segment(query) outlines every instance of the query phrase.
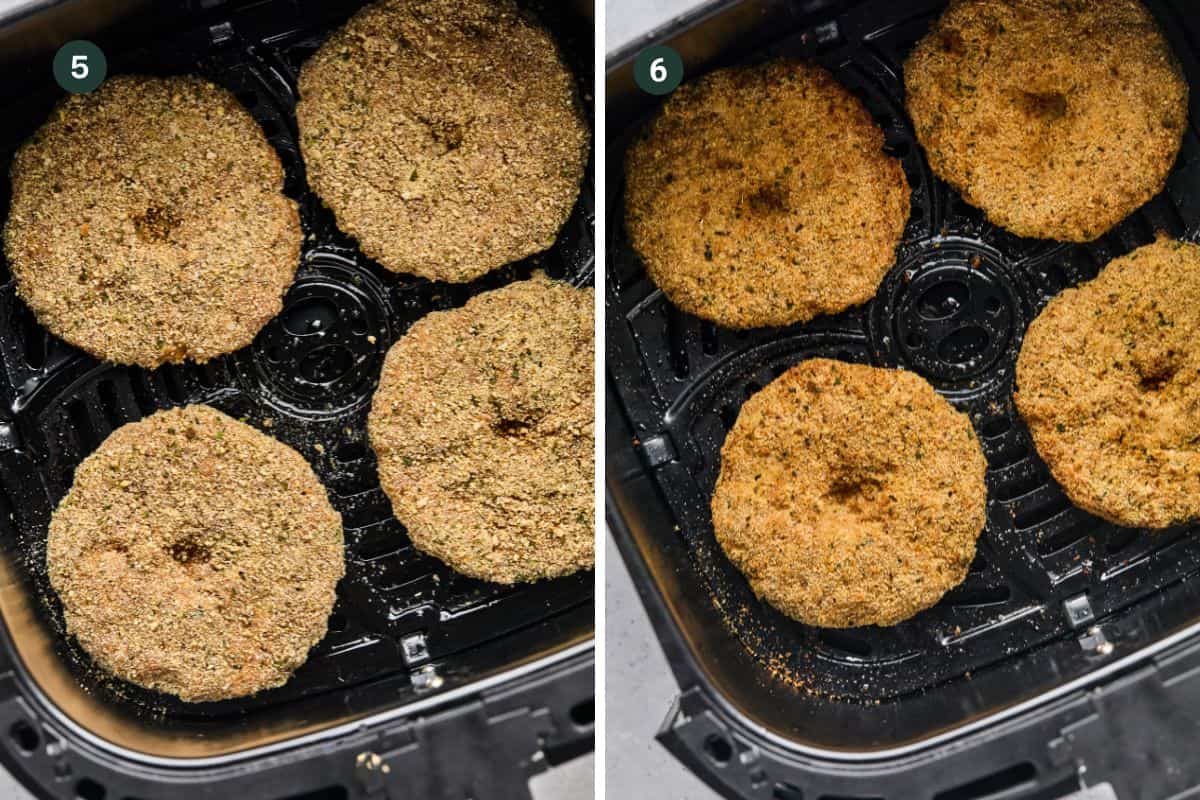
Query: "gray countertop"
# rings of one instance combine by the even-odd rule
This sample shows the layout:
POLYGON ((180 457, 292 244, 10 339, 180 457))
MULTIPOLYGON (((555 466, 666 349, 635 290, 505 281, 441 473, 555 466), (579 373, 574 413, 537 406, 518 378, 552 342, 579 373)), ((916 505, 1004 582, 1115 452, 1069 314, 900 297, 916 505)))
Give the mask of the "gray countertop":
POLYGON ((606 546, 606 767, 605 776, 607 797, 616 799, 645 797, 666 800, 709 800, 718 796, 679 763, 653 737, 665 717, 678 688, 616 545, 608 538, 606 546))
MULTIPOLYGON (((608 538, 606 546, 606 736, 607 762, 605 770, 606 793, 609 798, 647 797, 668 800, 709 800, 718 796, 674 759, 653 737, 679 690, 615 544, 608 538)), ((607 0, 606 52, 610 53, 700 4, 697 0, 607 0)))

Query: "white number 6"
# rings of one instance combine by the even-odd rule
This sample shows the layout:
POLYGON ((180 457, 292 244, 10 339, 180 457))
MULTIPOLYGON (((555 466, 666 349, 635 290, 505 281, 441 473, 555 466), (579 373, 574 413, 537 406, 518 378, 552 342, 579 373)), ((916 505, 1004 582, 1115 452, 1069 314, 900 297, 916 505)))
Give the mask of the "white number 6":
POLYGON ((85 79, 89 74, 89 67, 87 61, 87 56, 84 54, 77 54, 72 56, 71 61, 70 73, 73 78, 77 80, 85 79))
POLYGON ((668 78, 668 70, 664 63, 664 58, 660 57, 651 62, 650 68, 650 76, 652 81, 656 83, 662 83, 668 78))

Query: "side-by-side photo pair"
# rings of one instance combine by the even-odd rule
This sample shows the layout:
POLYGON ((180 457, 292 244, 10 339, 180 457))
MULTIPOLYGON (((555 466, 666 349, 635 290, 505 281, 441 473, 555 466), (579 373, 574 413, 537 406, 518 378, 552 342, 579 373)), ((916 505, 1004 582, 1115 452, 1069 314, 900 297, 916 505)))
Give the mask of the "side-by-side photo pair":
POLYGON ((1200 3, 1169 0, 0 0, 0 551, 0 800, 1184 800, 1200 793, 1200 307, 1200 42, 1200 3))

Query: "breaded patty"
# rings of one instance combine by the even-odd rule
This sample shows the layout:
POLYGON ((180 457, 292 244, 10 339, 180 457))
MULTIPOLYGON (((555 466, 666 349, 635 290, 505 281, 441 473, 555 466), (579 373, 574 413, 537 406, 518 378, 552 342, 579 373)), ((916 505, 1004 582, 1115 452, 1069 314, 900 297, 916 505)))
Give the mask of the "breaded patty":
POLYGON ((383 0, 363 8, 327 40, 301 71, 296 113, 309 182, 334 213, 340 228, 357 239, 363 251, 390 270, 461 283, 551 247, 579 195, 589 141, 573 80, 549 34, 508 0, 383 0))
POLYGON ((905 66, 907 107, 932 169, 996 224, 1022 236, 1080 242, 1098 238, 1162 190, 1180 147, 1188 116, 1188 85, 1153 17, 1138 0, 955 0, 913 51, 905 66))
POLYGON ((1016 404, 1031 433, 1038 452, 1074 505, 1119 525, 1162 528, 1200 518, 1200 331, 1200 246, 1162 238, 1108 264, 1096 279, 1057 295, 1027 329, 1018 362, 1016 404))
POLYGON ((476 296, 459 309, 431 313, 416 323, 388 352, 369 416, 369 439, 377 458, 381 484, 415 546, 470 577, 510 584, 569 574, 594 565, 593 518, 594 391, 593 386, 593 290, 577 288, 540 276, 476 296))
POLYGON ((678 88, 629 148, 626 158, 626 224, 631 243, 644 261, 650 277, 678 308, 727 327, 744 328, 789 324, 840 311, 871 299, 893 260, 910 212, 910 190, 899 162, 883 153, 884 135, 858 100, 820 66, 777 60, 767 64, 719 70, 678 88))
POLYGON ((895 624, 931 606, 966 577, 986 516, 985 460, 970 422, 915 373, 813 358, 793 367, 745 402, 721 450, 721 468, 711 503, 716 538, 732 562, 745 574, 754 592, 781 612, 806 624, 829 627, 895 624))
POLYGON ((324 634, 335 599, 335 586, 344 573, 341 519, 309 465, 291 448, 208 406, 189 406, 161 412, 117 429, 77 468, 73 487, 55 511, 49 529, 47 564, 50 580, 62 603, 68 631, 101 667, 130 682, 196 703, 243 696, 284 684, 324 634))
POLYGON ((302 234, 296 205, 282 194, 284 174, 277 155, 255 121, 229 92, 197 77, 111 77, 95 93, 70 95, 14 157, 11 169, 12 205, 5 229, 5 251, 21 296, 49 331, 101 359, 151 368, 166 362, 205 361, 245 346, 280 309, 299 262, 302 234))

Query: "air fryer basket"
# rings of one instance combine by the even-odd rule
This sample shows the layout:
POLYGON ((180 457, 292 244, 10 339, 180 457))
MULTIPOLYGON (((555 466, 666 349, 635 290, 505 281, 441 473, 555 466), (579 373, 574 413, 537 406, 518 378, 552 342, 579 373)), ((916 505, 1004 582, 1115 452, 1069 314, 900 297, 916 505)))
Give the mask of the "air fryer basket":
MULTIPOLYGON (((305 239, 302 264, 280 315, 244 350, 203 365, 168 366, 152 371, 103 364, 47 334, 16 296, 6 266, 0 280, 0 561, 5 673, 0 708, 3 755, 8 765, 47 796, 174 797, 184 783, 195 796, 280 797, 325 787, 333 798, 393 790, 400 780, 425 796, 527 796, 527 775, 591 746, 593 573, 511 588, 469 579, 413 549, 379 487, 364 424, 383 355, 411 324, 429 311, 459 306, 471 296, 541 270, 580 286, 591 283, 594 269, 591 178, 554 249, 464 286, 434 283, 388 272, 361 254, 306 185, 293 116, 297 70, 328 33, 360 5, 295 0, 207 1, 148 5, 102 31, 85 31, 109 56, 109 73, 199 73, 232 90, 259 121, 286 168, 285 192, 300 203, 305 239), (309 459, 344 518, 348 573, 340 584, 329 633, 287 685, 248 699, 193 705, 107 677, 64 633, 61 609, 44 573, 45 537, 49 514, 71 485, 73 470, 115 427, 161 408, 189 402, 208 402, 288 443, 309 459)), ((6 179, 11 153, 44 119, 61 93, 52 82, 48 61, 68 22, 104 17, 115 3, 77 3, 72 15, 51 3, 11 25, 39 31, 51 48, 11 66, 0 92, 6 111, 0 130, 0 162, 6 179)), ((577 11, 549 4, 529 7, 554 33, 575 73, 590 117, 592 24, 577 11)))
MULTIPOLYGON (((1052 755, 1030 712, 1020 717, 1027 733, 997 745, 1002 715, 1058 702, 1064 716, 1049 724, 1056 731, 1085 716, 1076 686, 1140 666, 1200 621, 1200 524, 1157 533, 1119 528, 1073 508, 1038 456, 1010 397, 1022 332, 1059 290, 1092 278, 1106 262, 1152 240, 1156 231, 1194 240, 1200 232, 1200 136, 1194 124, 1200 86, 1200 21, 1191 2, 1149 1, 1193 87, 1193 122, 1165 191, 1099 241, 1080 246, 1018 238, 991 225, 930 171, 904 110, 901 64, 945 4, 937 1, 817 2, 716 3, 614 56, 608 75, 607 474, 610 525, 637 581, 684 693, 661 735, 668 747, 729 796, 967 798, 1077 786, 1076 769, 1089 760, 1064 744, 1052 755), (785 55, 820 62, 861 99, 886 134, 886 150, 901 160, 912 190, 913 211, 894 265, 872 302, 842 314, 784 328, 732 332, 681 312, 650 282, 623 229, 623 153, 658 101, 636 90, 629 70, 636 52, 651 43, 668 43, 682 54, 689 78, 715 67, 785 55), (898 626, 825 631, 793 622, 756 599, 714 540, 708 504, 719 466, 719 449, 744 400, 792 365, 815 356, 912 369, 971 417, 988 461, 988 522, 967 580, 931 609, 898 626)), ((1169 777, 1149 776, 1131 797, 1166 797, 1165 787, 1200 785, 1200 759, 1193 758, 1169 777)), ((1174 700, 1148 718, 1163 732, 1195 725, 1174 700)), ((1134 739, 1120 758, 1136 761, 1148 746, 1134 739)), ((1173 737, 1155 755, 1170 765, 1173 737)), ((1196 692, 1175 679, 1172 692, 1196 692)))

